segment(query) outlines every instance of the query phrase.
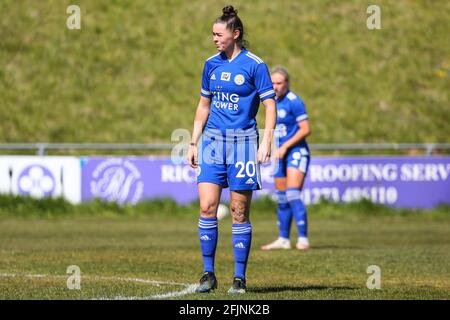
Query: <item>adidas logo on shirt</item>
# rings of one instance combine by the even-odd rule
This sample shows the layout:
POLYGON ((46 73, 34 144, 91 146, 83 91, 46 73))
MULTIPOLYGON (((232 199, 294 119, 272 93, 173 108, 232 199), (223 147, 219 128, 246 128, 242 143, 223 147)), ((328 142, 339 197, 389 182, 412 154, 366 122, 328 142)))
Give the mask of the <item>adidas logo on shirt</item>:
POLYGON ((210 78, 212 80, 216 80, 216 77, 214 73, 210 78))
POLYGON ((251 178, 250 178, 244 183, 249 184, 253 184, 254 182, 255 181, 251 178))
POLYGON ((209 235, 204 235, 200 237, 201 240, 208 241, 212 239, 207 236, 209 235))
POLYGON ((236 248, 245 249, 245 247, 243 243, 241 242, 237 243, 234 247, 236 248))

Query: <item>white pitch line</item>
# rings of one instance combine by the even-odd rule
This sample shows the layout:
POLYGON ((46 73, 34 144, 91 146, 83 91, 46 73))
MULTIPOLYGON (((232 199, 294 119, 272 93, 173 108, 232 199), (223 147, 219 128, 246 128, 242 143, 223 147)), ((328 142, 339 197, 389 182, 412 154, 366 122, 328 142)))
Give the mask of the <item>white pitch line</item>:
POLYGON ((177 297, 189 294, 194 293, 196 289, 198 286, 198 284, 189 284, 185 289, 181 291, 171 292, 170 293, 153 295, 152 298, 155 299, 164 299, 173 297, 177 297))
POLYGON ((96 299, 103 300, 139 300, 160 299, 165 299, 174 297, 178 297, 189 294, 194 293, 196 289, 198 286, 198 284, 190 284, 184 289, 180 291, 168 292, 170 293, 162 294, 158 294, 146 297, 130 296, 131 297, 125 296, 117 296, 113 298, 98 298, 96 299))
POLYGON ((115 280, 129 282, 136 282, 141 283, 150 284, 158 286, 163 285, 172 285, 183 286, 187 286, 190 284, 185 283, 181 283, 170 281, 162 281, 152 280, 137 278, 133 278, 113 277, 104 277, 92 276, 88 276, 86 277, 101 280, 115 280))
MULTIPOLYGON (((186 288, 180 291, 176 291, 163 294, 158 294, 146 297, 137 297, 117 296, 111 300, 134 300, 153 299, 162 299, 181 296, 195 292, 198 285, 194 284, 181 283, 170 281, 164 281, 152 280, 137 278, 112 277, 92 276, 85 276, 87 275, 81 277, 97 280, 108 280, 117 281, 132 282, 148 284, 153 285, 159 287, 162 285, 168 285, 185 286, 186 288)), ((22 274, 0 273, 0 277, 16 277, 39 278, 67 278, 67 276, 59 275, 31 274, 22 274)), ((103 300, 110 300, 111 298, 100 297, 94 299, 103 300)))

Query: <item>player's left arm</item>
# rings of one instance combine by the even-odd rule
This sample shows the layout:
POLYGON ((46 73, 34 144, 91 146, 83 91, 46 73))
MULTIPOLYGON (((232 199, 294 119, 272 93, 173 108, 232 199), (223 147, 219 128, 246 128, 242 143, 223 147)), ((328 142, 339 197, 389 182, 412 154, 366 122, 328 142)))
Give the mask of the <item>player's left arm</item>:
POLYGON ((258 163, 264 163, 270 160, 271 147, 272 143, 273 135, 276 124, 277 116, 275 98, 269 98, 262 101, 265 108, 265 128, 263 137, 262 142, 258 150, 258 163))
POLYGON ((265 108, 265 128, 263 138, 258 150, 258 163, 266 163, 270 158, 272 141, 277 119, 277 114, 275 98, 275 94, 270 76, 270 74, 266 64, 261 63, 256 67, 255 74, 255 86, 259 95, 260 100, 263 104, 265 108))

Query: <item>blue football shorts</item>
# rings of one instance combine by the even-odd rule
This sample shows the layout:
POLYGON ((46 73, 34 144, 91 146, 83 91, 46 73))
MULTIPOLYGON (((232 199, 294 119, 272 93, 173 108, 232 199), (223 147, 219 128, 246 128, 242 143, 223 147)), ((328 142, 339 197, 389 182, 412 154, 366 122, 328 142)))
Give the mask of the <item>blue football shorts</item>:
POLYGON ((201 143, 199 147, 197 175, 197 183, 207 182, 216 184, 233 191, 242 190, 261 190, 261 181, 260 166, 257 161, 258 139, 259 138, 256 130, 253 129, 248 131, 228 133, 222 133, 219 131, 209 130, 205 130, 202 136, 201 143))
POLYGON ((309 167, 310 159, 309 151, 304 147, 295 146, 288 150, 284 158, 283 159, 279 159, 275 162, 275 166, 273 170, 273 174, 274 178, 286 177, 287 167, 298 169, 306 175, 309 167))

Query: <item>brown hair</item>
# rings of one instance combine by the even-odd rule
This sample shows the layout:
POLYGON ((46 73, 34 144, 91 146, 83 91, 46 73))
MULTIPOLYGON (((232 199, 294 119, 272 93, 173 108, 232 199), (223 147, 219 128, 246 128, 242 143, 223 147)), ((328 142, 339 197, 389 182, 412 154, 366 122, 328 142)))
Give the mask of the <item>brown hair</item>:
POLYGON ((239 32, 239 36, 237 39, 237 43, 242 47, 246 47, 248 46, 248 42, 244 39, 244 28, 243 24, 241 20, 238 16, 237 14, 238 12, 231 5, 224 7, 222 10, 222 15, 216 19, 214 23, 225 23, 227 29, 233 31, 238 30, 239 32))

